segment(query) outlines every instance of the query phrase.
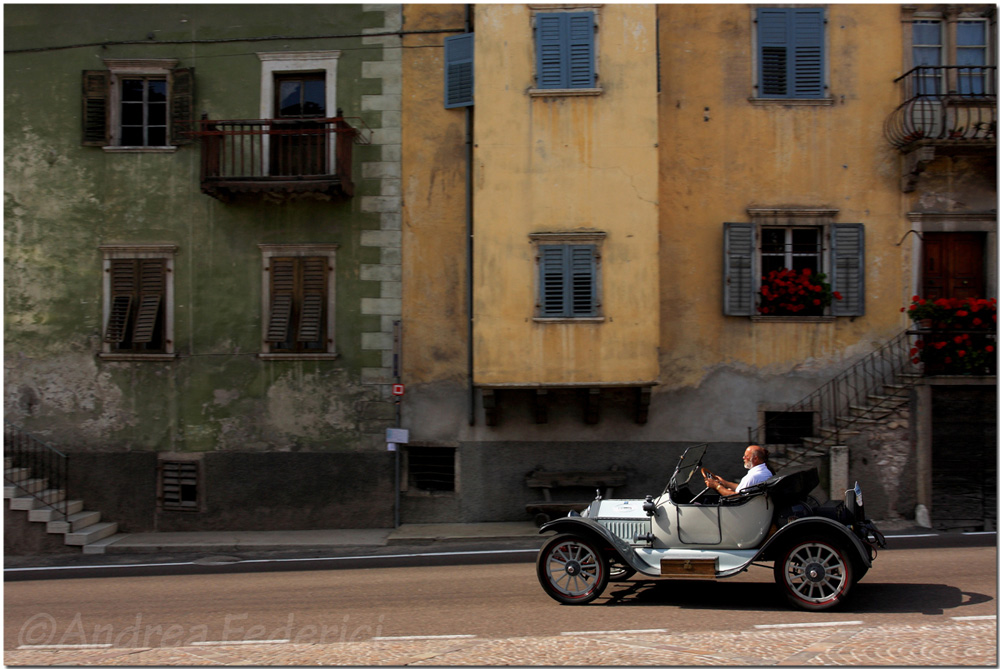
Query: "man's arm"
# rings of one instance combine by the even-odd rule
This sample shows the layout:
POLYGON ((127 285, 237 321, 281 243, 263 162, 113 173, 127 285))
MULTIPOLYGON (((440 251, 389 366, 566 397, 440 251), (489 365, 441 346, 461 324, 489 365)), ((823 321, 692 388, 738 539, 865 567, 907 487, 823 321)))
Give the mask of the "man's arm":
POLYGON ((702 472, 706 487, 710 488, 716 491, 722 496, 729 496, 736 494, 736 490, 738 483, 727 481, 716 475, 709 470, 702 468, 702 472))

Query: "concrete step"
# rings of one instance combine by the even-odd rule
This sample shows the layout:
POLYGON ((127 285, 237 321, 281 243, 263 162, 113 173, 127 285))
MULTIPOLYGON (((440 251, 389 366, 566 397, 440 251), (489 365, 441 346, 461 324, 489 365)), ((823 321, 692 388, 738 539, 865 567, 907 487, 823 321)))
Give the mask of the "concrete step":
POLYGON ((118 533, 93 542, 82 547, 82 551, 84 555, 101 555, 106 554, 108 547, 113 544, 130 535, 118 533))
POLYGON ((4 456, 4 469, 9 469, 14 467, 14 458, 10 456, 4 456))
MULTIPOLYGON (((47 505, 43 505, 28 512, 28 520, 32 522, 48 522, 56 520, 61 520, 63 517, 63 503, 57 506, 47 505)), ((70 500, 66 505, 66 512, 72 515, 83 510, 83 500, 70 500)))
POLYGON ((6 467, 4 473, 5 481, 9 483, 16 483, 30 478, 31 471, 29 468, 17 467, 6 467))
POLYGON ((37 479, 27 478, 14 483, 5 483, 4 490, 4 495, 6 499, 16 498, 28 494, 33 494, 45 489, 48 483, 46 479, 37 479))
POLYGON ((62 490, 54 489, 45 490, 33 496, 29 495, 21 496, 11 499, 9 508, 13 510, 21 510, 28 511, 61 501, 65 498, 65 494, 62 490))
POLYGON ((894 409, 899 409, 909 404, 909 397, 907 397, 885 394, 872 394, 867 397, 869 401, 873 406, 887 407, 891 407, 894 409))
POLYGON ((873 420, 881 420, 886 418, 894 412, 893 408, 889 407, 877 407, 869 405, 850 405, 850 409, 851 415, 860 418, 865 418, 873 420))
POLYGON ((75 533, 98 523, 101 518, 100 512, 94 511, 82 511, 70 515, 67 519, 61 520, 54 520, 47 523, 47 532, 51 534, 66 534, 75 533))
POLYGON ((110 536, 117 532, 117 523, 109 522, 100 522, 85 528, 77 532, 73 532, 65 535, 65 544, 73 546, 85 546, 110 536))

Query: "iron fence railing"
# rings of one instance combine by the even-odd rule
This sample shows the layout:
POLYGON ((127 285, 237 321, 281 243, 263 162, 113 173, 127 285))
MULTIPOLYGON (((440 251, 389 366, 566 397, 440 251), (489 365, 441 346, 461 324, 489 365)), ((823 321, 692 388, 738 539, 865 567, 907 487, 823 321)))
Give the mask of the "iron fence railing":
POLYGON ((901 87, 903 101, 886 119, 884 131, 888 141, 899 149, 919 140, 940 140, 987 144, 996 142, 996 66, 921 66, 912 69, 894 81, 901 87))
POLYGON ((774 444, 768 437, 769 428, 773 431, 782 429, 784 423, 775 419, 762 421, 755 427, 749 428, 749 443, 765 444, 784 460, 784 468, 806 458, 824 454, 829 445, 840 443, 844 432, 863 420, 865 414, 890 405, 899 398, 885 395, 887 387, 898 386, 900 391, 913 385, 920 376, 920 368, 914 364, 909 351, 913 348, 910 331, 904 331, 798 402, 790 406, 781 413, 810 412, 816 416, 814 423, 819 429, 806 448, 791 449, 784 444, 774 444))
POLYGON ((66 518, 69 501, 69 456, 27 432, 5 419, 4 424, 4 459, 10 458, 13 465, 11 471, 5 466, 5 483, 17 486, 21 493, 33 497, 43 504, 56 509, 66 518), (30 473, 30 481, 43 481, 47 483, 36 491, 18 474, 14 474, 25 469, 30 473))

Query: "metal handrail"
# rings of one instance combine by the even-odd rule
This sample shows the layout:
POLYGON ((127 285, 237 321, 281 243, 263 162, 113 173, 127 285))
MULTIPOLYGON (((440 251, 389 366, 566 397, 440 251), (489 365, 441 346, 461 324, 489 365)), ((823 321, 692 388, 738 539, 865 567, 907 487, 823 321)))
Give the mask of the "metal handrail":
POLYGON ((50 484, 45 488, 61 490, 64 498, 55 502, 48 501, 43 494, 27 490, 19 485, 20 481, 11 476, 5 466, 5 482, 18 487, 24 493, 38 500, 47 506, 60 509, 64 518, 68 517, 69 491, 69 456, 22 429, 4 418, 4 458, 11 458, 14 467, 28 469, 32 478, 46 479, 50 484))
POLYGON ((996 66, 917 66, 895 79, 894 83, 901 84, 903 102, 887 117, 884 126, 884 133, 889 142, 899 149, 917 142, 926 141, 964 142, 968 144, 996 145, 996 66))

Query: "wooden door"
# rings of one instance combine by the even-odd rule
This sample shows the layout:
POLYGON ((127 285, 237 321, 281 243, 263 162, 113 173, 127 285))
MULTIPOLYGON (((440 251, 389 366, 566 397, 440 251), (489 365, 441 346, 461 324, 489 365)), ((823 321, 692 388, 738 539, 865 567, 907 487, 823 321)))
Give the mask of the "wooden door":
POLYGON ((985 248, 985 237, 984 233, 968 232, 929 232, 923 234, 923 282, 922 295, 928 299, 949 298, 977 298, 985 296, 984 264, 985 248))

